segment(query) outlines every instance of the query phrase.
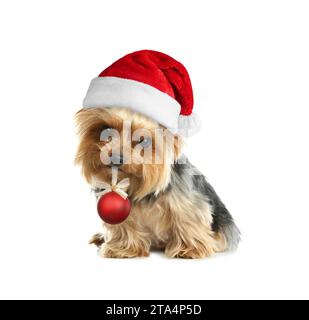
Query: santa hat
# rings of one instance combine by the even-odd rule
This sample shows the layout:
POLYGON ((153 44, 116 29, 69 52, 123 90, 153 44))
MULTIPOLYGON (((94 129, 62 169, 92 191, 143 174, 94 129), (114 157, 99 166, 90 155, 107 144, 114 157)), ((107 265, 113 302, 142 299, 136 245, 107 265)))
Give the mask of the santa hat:
POLYGON ((91 81, 89 88, 83 103, 84 108, 101 107, 126 107, 143 114, 155 120, 174 133, 178 133, 187 137, 192 135, 198 131, 200 127, 200 122, 198 117, 192 113, 193 107, 193 95, 191 83, 188 72, 182 64, 171 57, 160 52, 149 50, 143 50, 128 54, 115 62, 99 74, 99 76, 91 81))

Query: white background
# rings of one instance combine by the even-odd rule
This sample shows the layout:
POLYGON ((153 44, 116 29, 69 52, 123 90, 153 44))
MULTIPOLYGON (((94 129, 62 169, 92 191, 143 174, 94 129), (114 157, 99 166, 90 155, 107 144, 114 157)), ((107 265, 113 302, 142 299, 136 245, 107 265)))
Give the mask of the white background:
POLYGON ((247 1, 54 1, 1 1, 0 10, 1 54, 0 65, 0 122, 1 155, 0 176, 0 298, 52 298, 139 299, 144 298, 195 299, 308 298, 309 240, 308 172, 309 70, 309 1, 247 1), (127 260, 100 259, 95 248, 87 245, 88 238, 101 228, 93 197, 73 162, 77 142, 73 120, 74 113, 79 109, 91 79, 116 59, 129 52, 145 48, 163 51, 184 63, 191 75, 195 94, 195 110, 203 120, 203 131, 188 142, 187 155, 204 172, 232 213, 244 236, 238 252, 199 261, 171 260, 160 254, 152 254, 150 258, 127 260))

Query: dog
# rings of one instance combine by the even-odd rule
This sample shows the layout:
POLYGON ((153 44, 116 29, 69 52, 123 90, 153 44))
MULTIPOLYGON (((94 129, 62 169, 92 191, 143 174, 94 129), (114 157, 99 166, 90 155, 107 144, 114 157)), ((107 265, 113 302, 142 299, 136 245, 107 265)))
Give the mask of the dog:
POLYGON ((98 108, 83 108, 76 115, 76 121, 80 140, 75 160, 77 164, 81 166, 84 177, 92 187, 97 197, 102 191, 96 182, 106 182, 110 184, 113 166, 117 166, 119 179, 130 178, 130 185, 127 192, 132 205, 129 217, 123 222, 117 225, 105 224, 105 232, 94 236, 89 243, 97 244, 101 257, 118 258, 148 257, 151 249, 164 251, 165 255, 172 258, 182 258, 193 259, 209 257, 216 253, 236 249, 240 240, 240 233, 231 215, 212 187, 199 170, 192 165, 182 152, 183 138, 176 133, 172 133, 158 122, 140 113, 126 107, 98 108), (141 161, 146 154, 159 157, 161 161, 141 161), (163 132, 158 139, 156 132, 163 132), (119 132, 109 136, 108 132, 119 132), (117 150, 116 154, 111 154, 111 150, 117 150), (108 150, 103 156, 101 150, 108 150), (126 161, 125 157, 131 157, 130 161, 126 161), (135 131, 140 133, 133 138, 135 131))

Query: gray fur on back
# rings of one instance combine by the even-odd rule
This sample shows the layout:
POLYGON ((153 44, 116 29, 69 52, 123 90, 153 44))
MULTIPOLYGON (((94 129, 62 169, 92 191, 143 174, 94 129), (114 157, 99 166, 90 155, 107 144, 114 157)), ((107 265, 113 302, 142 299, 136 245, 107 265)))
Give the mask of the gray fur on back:
POLYGON ((212 207, 213 215, 212 230, 216 232, 220 232, 224 234, 228 244, 228 250, 232 250, 236 249, 239 243, 240 239, 240 232, 233 219, 231 215, 217 194, 214 189, 207 181, 203 174, 196 168, 191 164, 185 156, 182 156, 177 163, 173 165, 172 181, 171 182, 172 186, 181 180, 184 185, 187 185, 188 189, 198 191, 211 206, 212 207))

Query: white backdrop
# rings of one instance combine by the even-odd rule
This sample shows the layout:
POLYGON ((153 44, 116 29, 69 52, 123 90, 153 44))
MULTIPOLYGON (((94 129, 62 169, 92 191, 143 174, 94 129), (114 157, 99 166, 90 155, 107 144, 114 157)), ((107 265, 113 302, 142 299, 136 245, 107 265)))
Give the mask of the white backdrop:
POLYGON ((137 299, 146 298, 193 299, 308 298, 309 240, 308 172, 309 60, 309 1, 262 0, 258 1, 136 1, 13 1, 0 3, 1 58, 0 63, 1 120, 0 212, 0 298, 52 298, 137 299), (102 259, 97 257, 95 248, 87 245, 88 238, 101 228, 93 197, 73 162, 77 142, 72 115, 79 109, 91 79, 116 59, 129 52, 145 48, 163 51, 184 63, 190 73, 195 93, 195 110, 203 120, 203 132, 188 141, 186 154, 204 172, 232 213, 243 234, 243 240, 237 252, 199 261, 172 260, 156 253, 145 259, 123 260, 102 259))

